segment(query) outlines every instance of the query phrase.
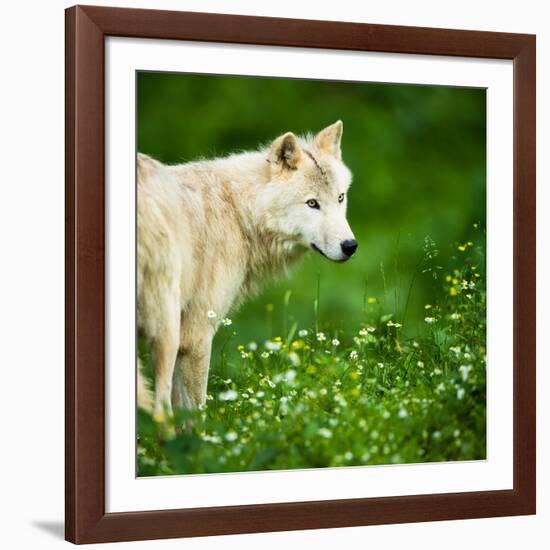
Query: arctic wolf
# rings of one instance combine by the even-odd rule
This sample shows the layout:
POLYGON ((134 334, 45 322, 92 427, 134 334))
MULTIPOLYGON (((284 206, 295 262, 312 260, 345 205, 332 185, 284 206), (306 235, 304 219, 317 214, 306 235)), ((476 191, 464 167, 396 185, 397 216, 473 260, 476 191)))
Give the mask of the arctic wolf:
POLYGON ((344 262, 354 254, 357 244, 346 218, 347 193, 352 175, 341 159, 342 121, 337 121, 314 136, 298 137, 290 131, 280 136, 268 146, 257 151, 234 154, 227 157, 168 166, 140 153, 137 159, 137 184, 138 224, 137 228, 138 328, 150 343, 155 370, 154 397, 149 391, 138 368, 138 406, 152 409, 156 418, 161 419, 175 407, 196 408, 205 402, 212 340, 219 322, 229 311, 258 290, 261 284, 272 276, 286 272, 308 249, 333 261, 344 262))

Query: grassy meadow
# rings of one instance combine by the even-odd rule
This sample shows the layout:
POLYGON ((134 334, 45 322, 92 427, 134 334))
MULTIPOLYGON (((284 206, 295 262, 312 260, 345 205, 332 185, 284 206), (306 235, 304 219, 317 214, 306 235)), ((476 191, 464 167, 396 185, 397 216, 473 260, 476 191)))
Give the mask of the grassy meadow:
MULTIPOLYGON (((207 405, 203 410, 191 413, 178 410, 173 420, 175 426, 191 422, 192 429, 172 437, 147 414, 139 410, 138 471, 140 476, 366 465, 480 459, 485 458, 485 309, 486 305, 483 238, 476 234, 471 241, 457 245, 454 260, 446 270, 436 263, 438 251, 434 242, 427 237, 418 275, 432 278, 441 291, 437 299, 423 306, 425 330, 416 338, 406 336, 406 308, 400 316, 385 307, 385 299, 367 294, 359 308, 356 331, 347 333, 319 320, 322 306, 321 278, 317 279, 317 297, 311 305, 314 323, 306 328, 286 316, 285 331, 262 342, 243 342, 231 318, 219 319, 221 344, 217 357, 213 357, 207 405)), ((275 305, 266 304, 266 325, 270 327, 275 305)), ((280 307, 285 311, 293 296, 288 290, 280 307)), ((150 357, 142 346, 142 358, 151 368, 150 357)))
MULTIPOLYGON (((151 73, 138 73, 138 150, 170 164, 256 147, 289 130, 298 133, 316 131, 340 118, 344 121, 343 158, 355 176, 349 195, 348 219, 360 246, 352 260, 340 266, 310 253, 288 279, 268 283, 262 293, 222 320, 214 342, 206 408, 196 412, 176 411, 173 423, 192 425, 191 429, 173 436, 143 411, 138 411, 137 469, 140 476, 484 459, 486 451, 485 324, 485 91, 476 89, 151 73)), ((139 341, 139 354, 152 376, 150 356, 146 344, 139 341)))

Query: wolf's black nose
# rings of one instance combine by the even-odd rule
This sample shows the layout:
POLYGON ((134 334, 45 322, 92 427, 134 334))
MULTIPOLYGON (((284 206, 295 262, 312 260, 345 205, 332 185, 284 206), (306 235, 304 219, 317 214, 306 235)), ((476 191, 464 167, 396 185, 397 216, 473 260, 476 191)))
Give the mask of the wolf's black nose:
POLYGON ((349 239, 341 242, 341 247, 342 251, 346 256, 351 257, 355 252, 358 246, 357 240, 353 239, 349 239))

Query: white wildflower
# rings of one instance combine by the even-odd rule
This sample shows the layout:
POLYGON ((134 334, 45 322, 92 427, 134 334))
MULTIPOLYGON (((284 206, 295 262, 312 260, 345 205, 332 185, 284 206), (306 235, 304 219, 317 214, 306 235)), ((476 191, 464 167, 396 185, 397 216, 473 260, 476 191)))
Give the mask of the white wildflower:
POLYGON ((322 437, 326 439, 328 439, 332 438, 332 431, 327 428, 320 428, 318 432, 318 434, 322 437))
POLYGON ((296 370, 292 369, 290 369, 285 373, 284 378, 287 383, 291 383, 295 380, 296 376, 296 370))
POLYGON ((232 430, 225 435, 225 439, 230 442, 232 442, 238 439, 238 434, 232 430))
POLYGON ((235 401, 238 397, 238 392, 232 389, 230 389, 226 391, 219 394, 219 397, 218 395, 220 401, 235 401))
POLYGON ((422 361, 417 361, 417 366, 421 368, 425 367, 424 366, 424 362, 422 361))
POLYGON ((222 319, 221 324, 224 326, 228 326, 232 325, 232 321, 231 319, 226 317, 227 318, 222 319))
POLYGON ((404 418, 408 417, 408 412, 402 407, 401 407, 398 412, 398 417, 400 418, 404 418))
POLYGON ((320 342, 322 342, 326 340, 326 335, 322 332, 318 332, 316 336, 316 339, 320 342))
POLYGON ((282 347, 282 343, 269 340, 264 343, 265 348, 270 351, 279 351, 282 347))
POLYGON ((216 312, 212 310, 208 310, 207 312, 207 316, 209 319, 213 319, 217 317, 217 316, 216 312))
POLYGON ((459 371, 461 375, 463 381, 467 381, 468 379, 471 368, 472 368, 471 365, 462 365, 459 367, 459 371))
POLYGON ((340 393, 338 393, 334 395, 334 401, 344 408, 347 406, 347 402, 342 396, 340 393))
POLYGON ((425 317, 424 321, 428 324, 432 324, 436 322, 436 318, 434 317, 425 317))
POLYGON ((300 331, 299 329, 298 336, 301 338, 305 338, 308 334, 308 330, 306 329, 301 329, 300 331))
POLYGON ((333 338, 335 339, 332 339, 331 344, 332 342, 332 345, 336 347, 340 345, 340 341, 336 338, 333 338))
POLYGON ((458 400, 460 400, 464 398, 465 392, 464 388, 460 387, 457 390, 456 396, 458 400))
POLYGON ((358 354, 356 350, 352 350, 349 356, 351 360, 355 360, 358 359, 358 354))
POLYGON ((209 442, 217 444, 221 443, 221 439, 218 435, 212 434, 214 435, 211 435, 204 433, 202 434, 201 435, 201 439, 206 442, 209 442))
POLYGON ((297 366, 300 365, 300 359, 297 353, 295 352, 290 352, 288 355, 288 357, 290 361, 293 366, 297 366))

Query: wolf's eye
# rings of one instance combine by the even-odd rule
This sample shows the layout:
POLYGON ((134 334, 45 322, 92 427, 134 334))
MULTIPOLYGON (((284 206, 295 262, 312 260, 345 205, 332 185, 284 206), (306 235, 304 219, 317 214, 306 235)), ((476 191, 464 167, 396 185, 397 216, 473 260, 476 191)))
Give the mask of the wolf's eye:
POLYGON ((338 196, 338 202, 341 203, 343 202, 345 195, 346 194, 342 193, 338 196))
POLYGON ((315 199, 309 199, 306 203, 310 208, 319 209, 320 209, 320 206, 317 200, 315 199))

